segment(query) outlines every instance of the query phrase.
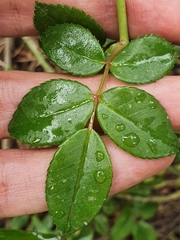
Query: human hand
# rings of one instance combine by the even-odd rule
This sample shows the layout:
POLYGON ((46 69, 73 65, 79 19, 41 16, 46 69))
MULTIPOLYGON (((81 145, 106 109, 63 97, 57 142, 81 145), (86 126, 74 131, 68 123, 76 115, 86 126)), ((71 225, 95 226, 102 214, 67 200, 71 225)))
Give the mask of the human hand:
MULTIPOLYGON (((0 150, 0 217, 8 217, 39 212, 46 211, 47 207, 45 199, 45 187, 46 171, 56 149, 43 149, 29 150, 11 149, 9 150, 0 150)), ((141 35, 153 33, 159 35, 176 44, 180 44, 179 14, 180 4, 179 0, 174 0, 170 5, 168 0, 154 1, 126 0, 128 16, 130 37, 133 38, 141 35)), ((101 78, 98 76, 90 77, 85 79, 59 74, 35 73, 15 71, 6 72, 2 71, 0 74, 0 139, 6 138, 10 137, 8 133, 7 127, 14 111, 24 95, 33 87, 47 80, 61 77, 65 78, 76 79, 89 87, 94 92, 96 92, 101 78)), ((167 157, 157 160, 144 160, 134 157, 120 149, 106 136, 102 136, 112 160, 114 178, 110 194, 116 193, 134 185, 153 175, 158 173, 166 168, 172 163, 174 156, 167 157)), ((0 2, 0 9, 1 37, 9 36, 13 37, 18 36, 33 35, 37 34, 33 26, 33 13, 35 0, 28 0, 24 1, 16 0, 6 0, 0 2)), ((159 100, 166 110, 169 116, 175 130, 180 130, 180 111, 179 107, 180 97, 180 81, 179 77, 167 76, 157 82, 147 85, 142 85, 137 87, 145 90, 153 95, 159 100)), ((115 1, 90 1, 85 0, 80 3, 80 1, 60 0, 51 0, 52 3, 58 3, 70 5, 83 9, 99 22, 99 23, 106 31, 107 36, 111 38, 118 37, 115 1)), ((104 90, 123 84, 110 75, 104 90)))

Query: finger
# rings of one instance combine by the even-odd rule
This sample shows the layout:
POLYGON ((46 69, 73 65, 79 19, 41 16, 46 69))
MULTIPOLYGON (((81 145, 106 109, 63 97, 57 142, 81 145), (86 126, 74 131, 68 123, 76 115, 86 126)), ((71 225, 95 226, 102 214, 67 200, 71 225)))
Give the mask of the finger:
POLYGON ((45 184, 46 172, 54 151, 52 149, 50 150, 43 149, 42 151, 36 150, 0 150, 0 214, 0 218, 5 217, 9 217, 19 215, 28 214, 45 211, 47 208, 45 200, 45 184))
MULTIPOLYGON (((93 93, 96 93, 101 79, 101 75, 97 75, 93 77, 83 78, 59 74, 36 73, 24 72, 15 72, 1 72, 0 75, 0 139, 9 137, 7 127, 10 120, 18 104, 21 100, 24 95, 33 87, 47 80, 55 78, 66 78, 74 79, 86 85, 91 89, 93 93)), ((180 78, 173 76, 167 76, 160 80, 155 83, 144 85, 138 85, 137 87, 145 90, 156 97, 164 107, 168 114, 175 130, 180 130, 180 110, 179 106, 180 98, 180 78)), ((123 85, 122 83, 110 75, 104 90, 104 91, 110 88, 123 85)))
MULTIPOLYGON (((178 10, 180 9, 180 1, 176 0, 172 1, 170 5, 168 0, 158 0, 160 1, 153 0, 149 1, 133 0, 126 0, 127 6, 127 11, 129 27, 130 37, 133 38, 141 35, 148 34, 157 34, 163 37, 172 42, 176 43, 180 43, 180 37, 179 39, 180 32, 179 23, 180 19, 180 15, 178 10)), ((33 16, 34 4, 35 0, 28 0, 24 1, 18 0, 13 0, 9 1, 0 1, 0 23, 3 27, 0 32, 1 36, 16 36, 35 35, 36 32, 33 26, 33 16)), ((64 4, 68 5, 72 5, 83 10, 89 14, 102 26, 106 33, 107 37, 114 39, 118 37, 118 32, 116 12, 116 1, 103 1, 105 0, 94 1, 82 0, 84 1, 58 0, 43 0, 43 2, 64 4)))
MULTIPOLYGON (((47 209, 47 205, 45 199, 45 184, 47 168, 56 149, 30 150, 14 150, 0 150, 0 218, 29 214, 46 211, 47 209)), ((110 194, 114 194, 132 186, 155 174, 159 173, 170 165, 173 160, 173 156, 155 160, 144 160, 134 157, 120 149, 109 139, 106 137, 102 137, 107 146, 111 159, 113 167, 113 181, 110 194)))

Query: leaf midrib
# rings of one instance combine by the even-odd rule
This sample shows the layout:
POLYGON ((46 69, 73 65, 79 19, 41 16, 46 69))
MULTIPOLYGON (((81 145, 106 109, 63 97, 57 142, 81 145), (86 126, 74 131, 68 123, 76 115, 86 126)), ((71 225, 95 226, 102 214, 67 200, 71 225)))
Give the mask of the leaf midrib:
POLYGON ((89 104, 92 100, 93 103, 93 100, 91 99, 87 99, 89 100, 84 101, 79 104, 74 105, 71 107, 61 110, 58 111, 51 114, 48 114, 44 116, 42 116, 35 118, 31 118, 32 120, 42 118, 46 118, 57 115, 64 113, 65 113, 72 110, 80 107, 87 104, 88 102, 89 104))
POLYGON ((92 130, 86 129, 87 133, 85 142, 83 150, 83 153, 81 157, 79 169, 77 176, 75 187, 75 189, 72 199, 72 203, 69 211, 68 218, 68 222, 69 222, 73 215, 75 203, 75 201, 77 194, 80 184, 81 178, 82 180, 82 175, 84 167, 86 157, 85 159, 85 157, 87 152, 89 139, 90 139, 91 131, 92 130))
POLYGON ((62 48, 64 48, 70 51, 71 52, 72 52, 76 55, 80 56, 80 57, 88 60, 89 61, 104 65, 105 63, 103 58, 103 61, 93 59, 87 56, 83 55, 82 55, 78 53, 74 50, 71 50, 73 49, 66 47, 68 46, 62 46, 61 44, 62 48))

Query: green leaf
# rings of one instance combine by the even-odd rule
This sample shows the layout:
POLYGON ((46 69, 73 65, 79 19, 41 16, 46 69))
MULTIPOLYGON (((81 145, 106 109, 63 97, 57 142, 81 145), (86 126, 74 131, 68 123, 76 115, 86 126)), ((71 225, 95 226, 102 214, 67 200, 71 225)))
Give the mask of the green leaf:
POLYGON ((0 239, 3 240, 11 239, 14 240, 49 240, 58 240, 59 238, 54 234, 42 234, 28 231, 14 230, 0 229, 0 239))
POLYGON ((21 216, 13 217, 10 222, 10 228, 13 229, 23 229, 23 228, 27 223, 29 220, 29 215, 23 215, 25 216, 21 216))
POLYGON ((46 185, 46 197, 48 205, 48 208, 53 218, 58 230, 65 236, 69 235, 76 231, 88 223, 98 212, 106 199, 108 195, 112 180, 112 168, 109 156, 105 146, 100 137, 94 130, 83 129, 79 131, 66 140, 60 147, 55 154, 48 170, 46 185))
POLYGON ((72 237, 70 236, 71 237, 66 240, 93 240, 94 238, 94 232, 91 226, 84 226, 78 233, 76 232, 72 237))
POLYGON ((115 213, 119 207, 119 201, 116 201, 114 197, 109 197, 106 201, 102 208, 104 213, 107 215, 111 215, 115 213))
POLYGON ((137 222, 134 226, 132 234, 133 233, 134 240, 145 240, 143 239, 150 240, 157 240, 157 235, 154 228, 150 224, 143 221, 138 221, 140 222, 137 222))
POLYGON ((97 111, 97 116, 100 124, 105 133, 121 148, 135 156, 143 158, 149 158, 149 159, 172 155, 179 151, 178 140, 172 128, 172 126, 164 109, 160 104, 153 96, 142 90, 131 87, 117 87, 107 91, 100 96, 97 111))
POLYGON ((157 207, 158 207, 156 203, 151 202, 145 203, 133 201, 133 211, 136 216, 136 217, 140 217, 146 220, 147 219, 149 219, 153 217, 157 211, 157 207))
POLYGON ((111 235, 111 239, 114 240, 121 240, 125 239, 129 234, 130 236, 134 223, 134 219, 132 215, 131 209, 129 207, 125 207, 119 214, 113 227, 112 228, 111 235))
POLYGON ((104 59, 105 59, 103 50, 97 40, 92 34, 89 30, 79 25, 71 24, 58 24, 60 25, 53 26, 48 28, 41 37, 40 44, 45 53, 50 60, 56 65, 62 69, 74 75, 82 76, 86 76, 94 74, 100 71, 104 66, 104 59))
POLYGON ((114 59, 111 64, 110 71, 116 78, 125 82, 136 84, 142 83, 148 83, 153 82, 162 77, 171 70, 177 60, 178 56, 173 45, 161 38, 157 36, 151 35, 149 36, 141 37, 134 40, 129 43, 114 59))
POLYGON ((180 46, 178 45, 174 45, 175 49, 178 54, 180 54, 180 46))
POLYGON ((34 25, 36 29, 39 33, 41 35, 43 34, 45 30, 51 26, 54 26, 58 24, 68 23, 72 23, 81 25, 90 30, 96 37, 100 42, 102 45, 106 40, 104 31, 101 27, 91 16, 87 14, 83 11, 74 7, 70 7, 66 5, 62 5, 58 4, 56 5, 52 4, 48 4, 36 1, 35 3, 34 18, 34 25))
POLYGON ((55 79, 44 83, 39 86, 33 88, 22 100, 13 116, 13 117, 9 124, 9 133, 15 138, 25 143, 36 146, 42 146, 58 144, 66 139, 67 137, 85 126, 91 115, 94 107, 93 95, 89 88, 75 81, 59 79, 55 79))
POLYGON ((105 236, 108 232, 109 228, 109 224, 108 217, 104 214, 103 214, 100 213, 96 215, 93 221, 94 227, 94 228, 101 236, 105 236))

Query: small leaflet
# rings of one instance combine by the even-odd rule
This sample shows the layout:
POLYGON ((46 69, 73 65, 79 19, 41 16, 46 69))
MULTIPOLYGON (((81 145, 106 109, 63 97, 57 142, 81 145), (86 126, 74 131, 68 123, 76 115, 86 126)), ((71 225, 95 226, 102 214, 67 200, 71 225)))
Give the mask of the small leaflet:
POLYGON ((49 28, 45 31, 41 38, 40 43, 41 47, 44 51, 48 58, 57 66, 71 74, 79 76, 87 76, 95 74, 101 70, 104 66, 105 58, 103 50, 101 46, 97 40, 90 31, 79 25, 71 24, 61 24, 49 28))
POLYGON ((114 59, 111 64, 110 70, 113 75, 118 79, 127 83, 140 84, 155 82, 157 80, 161 78, 169 72, 173 67, 177 60, 178 56, 173 45, 162 38, 154 35, 150 35, 138 38, 137 38, 129 43, 114 59))
POLYGON ((97 117, 100 124, 105 133, 121 148, 135 156, 142 158, 149 158, 147 159, 159 158, 175 154, 179 151, 179 146, 177 137, 174 132, 170 121, 164 109, 158 101, 153 96, 142 90, 131 87, 117 87, 104 92, 100 97, 100 101, 97 108, 97 117))
POLYGON ((43 34, 45 30, 51 26, 54 26, 58 24, 70 23, 77 24, 81 25, 87 29, 89 29, 94 36, 98 39, 101 45, 103 45, 104 44, 106 39, 104 31, 100 25, 89 15, 87 14, 83 11, 74 7, 70 7, 66 5, 56 4, 48 4, 41 2, 37 1, 35 2, 34 17, 34 25, 36 29, 39 33, 41 35, 43 34))
POLYGON ((24 143, 34 146, 49 146, 59 144, 72 134, 85 126, 89 119, 93 111, 94 105, 92 92, 89 88, 76 81, 60 79, 53 79, 55 80, 48 81, 34 88, 23 98, 14 114, 12 119, 9 124, 8 128, 10 135, 24 143))
POLYGON ((112 183, 112 168, 110 158, 105 146, 99 135, 94 130, 82 129, 77 132, 67 139, 59 148, 55 154, 48 170, 46 185, 46 198, 49 210, 52 216, 57 228, 60 232, 62 236, 68 236, 89 223, 99 211, 107 197, 112 183))

